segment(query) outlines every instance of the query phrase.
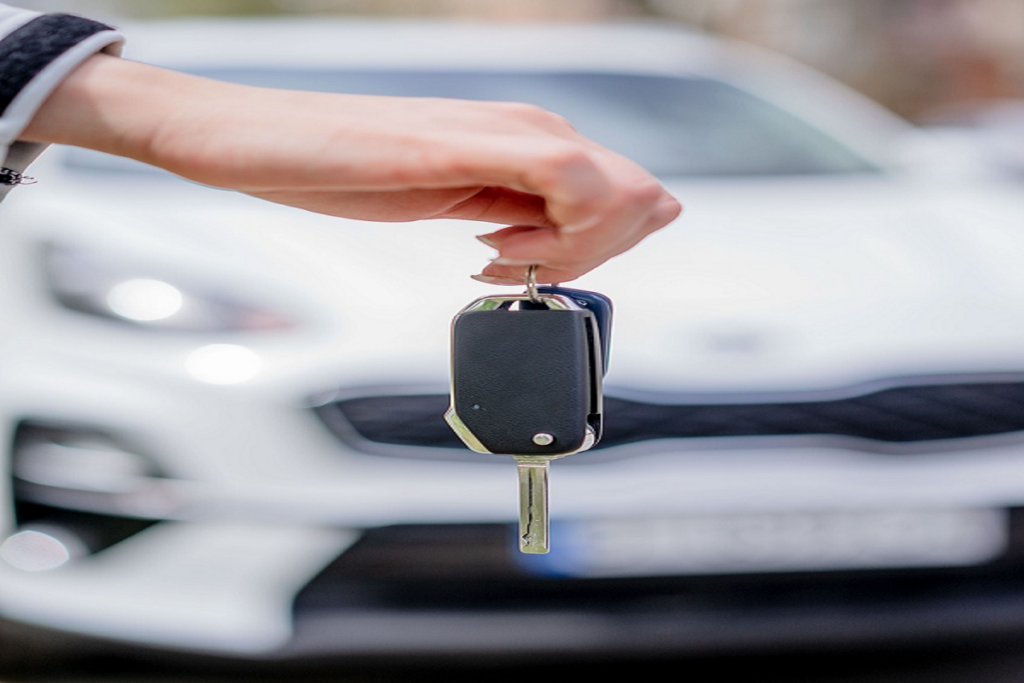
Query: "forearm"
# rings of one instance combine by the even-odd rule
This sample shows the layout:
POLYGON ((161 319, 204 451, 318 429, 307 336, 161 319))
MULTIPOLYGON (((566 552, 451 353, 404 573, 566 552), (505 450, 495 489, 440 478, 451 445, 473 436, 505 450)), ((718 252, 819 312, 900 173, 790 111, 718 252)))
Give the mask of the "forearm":
POLYGON ((154 143, 163 122, 173 109, 195 95, 189 91, 191 77, 139 63, 99 54, 87 60, 71 73, 51 94, 20 136, 21 140, 75 145, 154 163, 154 143))
POLYGON ((373 188, 382 183, 391 189, 396 170, 407 174, 402 146, 417 144, 412 137, 428 138, 432 133, 429 121, 388 122, 394 111, 408 109, 408 99, 266 89, 223 82, 98 53, 78 67, 53 92, 21 134, 20 140, 78 146, 140 160, 207 184, 253 192, 277 190, 286 187, 340 191, 365 188, 366 179, 383 175, 387 179, 371 181, 373 188), (411 132, 403 137, 403 127, 411 132))

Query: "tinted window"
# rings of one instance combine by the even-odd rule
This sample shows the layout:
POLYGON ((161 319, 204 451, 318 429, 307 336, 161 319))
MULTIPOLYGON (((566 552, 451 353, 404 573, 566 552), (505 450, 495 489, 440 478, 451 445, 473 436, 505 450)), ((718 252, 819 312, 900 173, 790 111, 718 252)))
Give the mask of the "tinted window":
MULTIPOLYGON (((202 72, 203 76, 260 86, 364 94, 443 97, 533 103, 565 116, 583 134, 631 158, 659 176, 798 174, 842 173, 873 170, 871 164, 838 141, 771 104, 729 85, 707 79, 603 73, 551 73, 390 71, 278 70, 236 68, 202 72)), ((81 164, 84 160, 80 154, 71 162, 81 164)))

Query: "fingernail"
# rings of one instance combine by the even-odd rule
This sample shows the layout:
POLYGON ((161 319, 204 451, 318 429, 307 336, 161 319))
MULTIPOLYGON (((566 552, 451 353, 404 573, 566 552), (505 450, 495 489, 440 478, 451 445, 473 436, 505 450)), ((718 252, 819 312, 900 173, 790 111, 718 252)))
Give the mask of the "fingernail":
POLYGON ((486 284, 509 285, 522 285, 524 280, 505 277, 493 276, 479 274, 469 276, 473 279, 486 284))
POLYGON ((535 259, 531 260, 515 259, 504 257, 499 257, 491 259, 491 263, 501 266, 527 267, 533 265, 544 265, 542 262, 535 259))
POLYGON ((497 243, 488 235, 477 235, 476 239, 488 246, 496 249, 498 248, 497 243))

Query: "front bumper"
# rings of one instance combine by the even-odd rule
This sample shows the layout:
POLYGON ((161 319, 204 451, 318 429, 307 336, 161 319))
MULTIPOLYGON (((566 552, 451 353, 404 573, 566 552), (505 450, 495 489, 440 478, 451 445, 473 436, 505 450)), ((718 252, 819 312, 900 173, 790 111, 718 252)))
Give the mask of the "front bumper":
MULTIPOLYGON (((189 432, 186 409, 177 427, 163 419, 149 440, 168 433, 165 452, 190 456, 160 463, 198 466, 190 480, 179 470, 148 475, 141 480, 193 492, 186 504, 122 491, 77 492, 18 481, 13 524, 28 528, 70 515, 132 518, 145 522, 126 535, 46 571, 28 571, 0 562, 0 605, 10 618, 51 628, 155 648, 251 659, 387 656, 466 656, 670 653, 703 653, 992 635, 1024 630, 1022 493, 1016 475, 1024 466, 1014 429, 939 442, 879 442, 849 435, 769 434, 709 447, 714 435, 622 443, 556 464, 554 546, 563 543, 558 522, 664 514, 682 519, 685 515, 942 507, 979 508, 1000 513, 1006 527, 999 550, 943 566, 829 567, 813 572, 794 567, 740 571, 724 567, 603 576, 579 574, 518 554, 510 521, 514 518, 514 478, 507 464, 440 443, 405 443, 411 433, 441 422, 443 395, 412 399, 424 416, 376 422, 329 401, 320 408, 321 424, 311 410, 237 401, 243 394, 223 393, 199 411, 224 428, 189 432), (243 433, 256 423, 265 435, 301 425, 303 449, 279 450, 289 438, 257 440, 243 433)), ((131 436, 146 436, 143 406, 160 407, 172 401, 166 390, 158 400, 130 401, 131 436)), ((62 408, 65 421, 80 400, 67 389, 91 384, 62 381, 60 401, 36 397, 34 406, 62 408)), ((75 408, 99 424, 110 406, 75 408)), ((976 385, 963 385, 970 404, 977 405, 976 385)), ((678 431, 686 426, 671 419, 664 424, 678 431)))

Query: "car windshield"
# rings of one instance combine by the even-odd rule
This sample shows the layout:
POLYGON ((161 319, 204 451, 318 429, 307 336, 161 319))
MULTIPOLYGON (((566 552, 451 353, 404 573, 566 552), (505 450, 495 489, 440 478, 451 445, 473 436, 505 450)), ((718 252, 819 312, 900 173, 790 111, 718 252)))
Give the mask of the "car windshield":
MULTIPOLYGON (((353 71, 307 69, 229 68, 194 72, 221 80, 260 86, 330 92, 528 102, 564 115, 582 134, 633 159, 658 176, 735 176, 847 173, 878 170, 876 166, 838 140, 769 102, 722 82, 703 78, 619 73, 463 71, 459 72, 376 70, 353 71)), ((67 160, 70 165, 94 169, 127 170, 141 166, 83 150, 73 150, 67 160)))

